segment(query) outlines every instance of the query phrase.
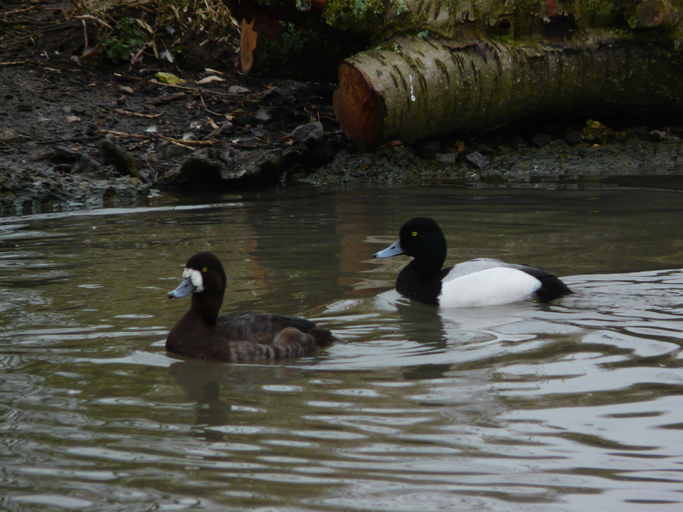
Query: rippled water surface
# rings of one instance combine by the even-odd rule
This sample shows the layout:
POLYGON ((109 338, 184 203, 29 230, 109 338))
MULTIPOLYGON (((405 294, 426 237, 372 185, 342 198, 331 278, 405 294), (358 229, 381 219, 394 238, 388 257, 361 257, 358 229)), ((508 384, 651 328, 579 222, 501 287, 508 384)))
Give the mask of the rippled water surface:
POLYGON ((304 190, 216 198, 131 209, 0 218, 0 510, 134 510, 388 511, 487 510, 496 511, 683 510, 683 376, 681 349, 683 333, 683 195, 673 192, 628 190, 567 192, 466 191, 442 187, 320 193, 304 190), (229 364, 180 359, 164 353, 164 336, 189 303, 166 300, 166 292, 177 285, 184 261, 197 250, 213 250, 223 259, 231 282, 223 310, 267 310, 315 318, 345 340, 318 357, 280 364, 229 364), (547 306, 530 302, 501 307, 441 312, 397 297, 391 290, 395 275, 407 259, 371 260, 371 254, 393 240, 402 222, 415 214, 438 218, 449 240, 449 263, 482 255, 543 266, 563 276, 576 293, 547 306))

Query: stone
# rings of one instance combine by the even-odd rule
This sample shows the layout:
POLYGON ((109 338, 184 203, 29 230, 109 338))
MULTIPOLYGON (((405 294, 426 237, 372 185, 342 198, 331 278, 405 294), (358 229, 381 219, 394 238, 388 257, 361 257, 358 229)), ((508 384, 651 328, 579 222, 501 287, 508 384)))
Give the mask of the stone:
POLYGON ((101 156, 104 163, 113 165, 117 172, 121 175, 128 175, 138 177, 139 173, 134 159, 130 153, 114 142, 112 138, 108 137, 100 142, 99 147, 101 156))
POLYGON ((16 141, 19 137, 18 133, 15 129, 11 128, 0 128, 0 143, 4 143, 16 141))
POLYGON ((479 152, 473 152, 469 153, 465 156, 465 160, 476 168, 480 170, 484 169, 489 166, 490 161, 486 156, 479 152))
POLYGON ((297 126, 289 135, 298 142, 302 143, 317 142, 324 136, 324 127, 320 121, 313 122, 297 126))
POLYGON ((237 85, 233 85, 228 88, 228 93, 231 94, 239 95, 247 93, 251 91, 247 88, 242 86, 237 85))

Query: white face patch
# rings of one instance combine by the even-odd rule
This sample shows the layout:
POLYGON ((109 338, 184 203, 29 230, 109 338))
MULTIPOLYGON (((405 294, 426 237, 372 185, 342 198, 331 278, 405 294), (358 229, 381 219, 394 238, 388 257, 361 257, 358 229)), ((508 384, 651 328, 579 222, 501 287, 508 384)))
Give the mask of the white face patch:
POLYGON ((185 268, 182 275, 183 278, 189 278, 194 288, 194 293, 200 293, 204 291, 203 281, 203 277, 200 271, 190 268, 185 268))

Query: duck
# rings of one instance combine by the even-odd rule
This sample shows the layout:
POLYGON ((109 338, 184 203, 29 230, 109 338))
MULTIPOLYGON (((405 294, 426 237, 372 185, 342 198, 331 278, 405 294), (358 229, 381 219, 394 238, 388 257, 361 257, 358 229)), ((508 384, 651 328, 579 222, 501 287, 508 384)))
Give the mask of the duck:
POLYGON ((412 256, 412 261, 400 271, 396 280, 396 290, 402 295, 412 300, 445 308, 464 308, 502 305, 534 298, 541 302, 548 302, 573 292, 562 280, 540 268, 525 265, 508 263, 492 258, 479 258, 466 261, 447 268, 442 268, 447 256, 447 242, 442 230, 434 219, 426 217, 416 217, 406 222, 400 229, 399 239, 384 249, 375 253, 374 258, 387 258, 399 255, 412 256))
POLYGON ((217 256, 210 252, 199 252, 190 257, 184 268, 180 284, 168 294, 169 299, 178 299, 192 295, 190 309, 177 322, 168 334, 165 345, 168 352, 200 359, 234 362, 274 361, 317 354, 322 348, 332 345, 336 340, 330 331, 319 327, 312 321, 297 317, 264 313, 242 312, 219 315, 228 282, 223 265, 217 256))

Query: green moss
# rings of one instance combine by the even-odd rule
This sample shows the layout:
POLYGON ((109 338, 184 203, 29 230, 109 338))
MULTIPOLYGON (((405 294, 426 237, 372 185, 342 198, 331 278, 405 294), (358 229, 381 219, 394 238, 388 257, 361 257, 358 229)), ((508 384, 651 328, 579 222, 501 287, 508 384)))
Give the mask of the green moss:
POLYGON ((394 8, 398 13, 402 13, 407 10, 404 0, 389 0, 387 5, 383 0, 330 0, 326 5, 323 17, 326 23, 340 30, 347 30, 352 32, 369 30, 373 27, 381 27, 384 23, 385 13, 394 8))

